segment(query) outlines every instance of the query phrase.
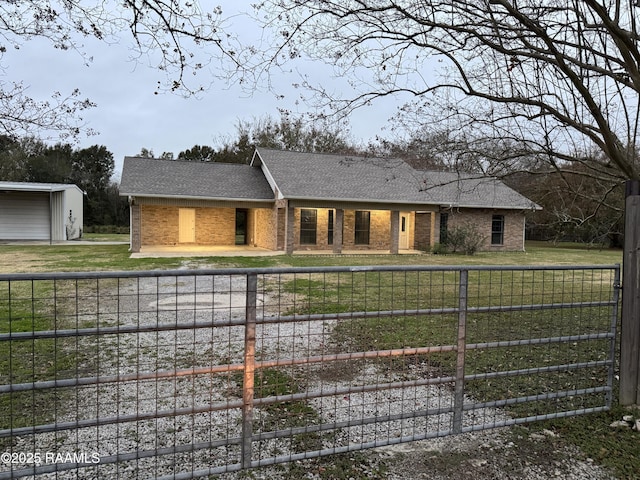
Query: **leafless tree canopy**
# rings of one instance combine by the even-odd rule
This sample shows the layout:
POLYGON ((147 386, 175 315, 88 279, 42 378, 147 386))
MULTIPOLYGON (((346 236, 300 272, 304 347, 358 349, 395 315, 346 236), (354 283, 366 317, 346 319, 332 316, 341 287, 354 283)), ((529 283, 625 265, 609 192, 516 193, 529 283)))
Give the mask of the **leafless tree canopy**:
POLYGON ((309 84, 329 107, 347 112, 379 97, 394 94, 408 94, 412 99, 403 111, 421 126, 451 122, 467 144, 492 138, 497 141, 518 142, 525 156, 543 157, 557 168, 565 161, 580 160, 581 155, 592 160, 594 148, 604 153, 604 162, 596 164, 590 161, 587 174, 609 179, 640 178, 640 167, 636 159, 640 78, 637 21, 640 11, 635 0, 399 0, 266 0, 257 6, 258 16, 271 31, 277 32, 279 39, 269 61, 278 64, 299 56, 323 59, 341 76, 349 76, 357 93, 347 98, 337 98, 317 85, 309 84))
MULTIPOLYGON (((191 94, 209 85, 212 77, 210 72, 196 77, 192 75, 207 67, 214 60, 230 60, 239 70, 243 64, 237 60, 232 38, 223 32, 221 26, 221 11, 219 7, 209 12, 202 11, 197 1, 181 0, 8 0, 0 2, 0 56, 0 68, 7 69, 5 53, 11 49, 18 49, 26 42, 37 38, 48 42, 52 48, 76 51, 82 61, 90 63, 93 53, 85 51, 84 38, 94 38, 107 43, 117 43, 129 40, 132 58, 165 72, 167 81, 151 87, 159 91, 170 90, 191 94)), ((82 111, 95 105, 76 90, 64 93, 52 92, 50 99, 33 99, 26 94, 27 84, 4 81, 0 76, 0 134, 23 136, 45 130, 57 133, 64 138, 77 136, 82 126, 82 111)))

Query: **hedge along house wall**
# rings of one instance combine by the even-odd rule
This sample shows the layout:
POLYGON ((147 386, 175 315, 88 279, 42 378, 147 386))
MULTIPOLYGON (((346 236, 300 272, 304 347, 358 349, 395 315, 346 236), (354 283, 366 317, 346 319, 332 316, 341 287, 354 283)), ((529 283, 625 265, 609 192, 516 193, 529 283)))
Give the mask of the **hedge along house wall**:
MULTIPOLYGON (((441 214, 448 214, 448 229, 459 227, 467 227, 471 229, 480 236, 482 240, 480 250, 485 251, 524 251, 524 240, 525 218, 524 212, 511 210, 499 209, 484 209, 453 208, 449 209, 442 209, 441 214), (492 244, 491 240, 492 236, 492 222, 494 215, 502 216, 504 220, 503 242, 500 244, 492 244)), ((440 218, 438 218, 436 230, 437 240, 440 243, 440 218)))

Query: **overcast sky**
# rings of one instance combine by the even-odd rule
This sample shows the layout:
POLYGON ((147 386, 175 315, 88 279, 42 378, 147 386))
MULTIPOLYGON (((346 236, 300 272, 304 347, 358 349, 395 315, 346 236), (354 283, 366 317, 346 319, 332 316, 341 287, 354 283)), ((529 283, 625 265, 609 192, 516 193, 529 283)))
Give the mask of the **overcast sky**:
MULTIPOLYGON (((95 40, 83 39, 87 52, 94 58, 88 67, 76 51, 56 51, 43 41, 27 41, 19 51, 9 51, 2 62, 6 65, 5 80, 22 81, 29 86, 28 94, 38 99, 47 99, 54 90, 66 94, 79 87, 83 95, 98 104, 84 115, 88 127, 100 133, 96 137, 81 137, 79 148, 96 144, 105 145, 114 155, 118 175, 125 155, 136 155, 143 148, 152 149, 156 155, 166 152, 178 153, 195 145, 213 145, 221 138, 235 138, 235 125, 240 120, 250 120, 268 115, 279 119, 278 107, 303 112, 306 105, 295 104, 300 94, 290 87, 291 83, 299 80, 294 74, 277 76, 272 79, 286 98, 279 100, 270 93, 261 90, 249 95, 236 87, 229 88, 222 81, 215 81, 210 89, 196 97, 186 98, 173 94, 154 94, 157 81, 164 78, 161 73, 143 64, 137 64, 129 60, 129 37, 125 34, 121 45, 108 46, 95 40)), ((392 99, 365 109, 349 119, 353 141, 366 141, 380 133, 380 129, 396 107, 392 99)), ((328 66, 307 64, 303 67, 317 80, 332 82, 328 66)), ((251 27, 246 19, 237 16, 228 26, 251 35, 251 27)), ((241 6, 250 1, 223 1, 223 11, 231 13, 232 9, 249 9, 241 6)), ((201 6, 206 9, 206 0, 201 0, 201 6)), ((345 83, 336 83, 338 89, 345 83)))

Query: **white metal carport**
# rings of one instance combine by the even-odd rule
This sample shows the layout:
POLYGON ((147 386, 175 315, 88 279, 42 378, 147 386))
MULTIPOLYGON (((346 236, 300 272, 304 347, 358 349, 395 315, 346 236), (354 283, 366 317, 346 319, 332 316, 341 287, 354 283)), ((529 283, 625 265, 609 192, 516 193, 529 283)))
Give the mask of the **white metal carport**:
POLYGON ((80 238, 82 233, 83 217, 83 192, 76 185, 66 184, 31 183, 21 182, 0 182, 0 240, 31 240, 62 241, 80 238))

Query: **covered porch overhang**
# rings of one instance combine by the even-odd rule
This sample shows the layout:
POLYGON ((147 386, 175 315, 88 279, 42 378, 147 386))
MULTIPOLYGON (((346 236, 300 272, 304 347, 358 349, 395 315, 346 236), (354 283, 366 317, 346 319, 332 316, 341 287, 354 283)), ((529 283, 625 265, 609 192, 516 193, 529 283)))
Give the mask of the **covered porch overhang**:
POLYGON ((280 220, 284 224, 282 248, 288 254, 320 254, 324 253, 343 254, 378 254, 423 253, 416 245, 415 239, 411 242, 402 239, 408 230, 406 214, 415 215, 419 213, 428 214, 428 245, 433 245, 436 222, 436 214, 440 207, 436 205, 412 204, 397 202, 357 201, 346 199, 337 199, 331 200, 306 198, 284 199, 276 203, 285 211, 280 220), (347 223, 345 216, 346 211, 356 212, 361 211, 388 212, 388 223, 383 227, 387 232, 385 240, 386 245, 383 249, 378 245, 373 245, 366 248, 355 248, 352 252, 350 248, 359 246, 350 244, 345 235, 353 235, 352 231, 346 232, 345 227, 347 223), (329 249, 323 248, 305 249, 297 239, 296 235, 300 229, 299 221, 296 217, 296 210, 303 209, 318 209, 331 210, 335 213, 331 215, 332 244, 329 249))
POLYGON ((266 246, 254 238, 257 234, 254 228, 258 216, 268 216, 273 209, 274 200, 246 199, 222 199, 193 197, 147 196, 129 197, 131 218, 130 233, 131 251, 136 254, 147 255, 157 254, 179 256, 210 255, 201 251, 207 250, 234 251, 234 242, 238 247, 257 248, 266 246))

